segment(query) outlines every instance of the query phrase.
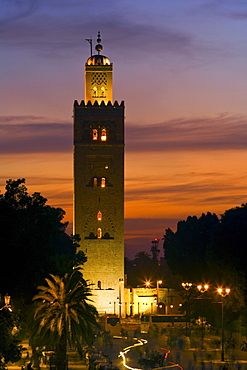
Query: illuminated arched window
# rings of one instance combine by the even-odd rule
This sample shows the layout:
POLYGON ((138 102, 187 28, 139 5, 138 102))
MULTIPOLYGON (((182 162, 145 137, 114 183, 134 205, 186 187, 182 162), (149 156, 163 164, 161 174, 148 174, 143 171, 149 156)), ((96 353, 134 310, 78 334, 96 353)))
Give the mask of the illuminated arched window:
POLYGON ((93 87, 93 96, 97 96, 97 88, 95 87, 93 87))
POLYGON ((98 133, 97 129, 93 129, 93 140, 97 140, 98 138, 98 133))
POLYGON ((98 183, 97 178, 98 177, 94 177, 93 180, 93 186, 96 187, 97 187, 97 181, 98 183))
POLYGON ((102 213, 99 211, 98 210, 97 216, 97 220, 100 221, 102 220, 102 213))
POLYGON ((106 141, 107 138, 106 133, 106 129, 102 129, 101 134, 101 141, 106 141))
POLYGON ((102 230, 103 229, 99 228, 97 230, 97 239, 101 239, 102 237, 102 230))
POLYGON ((104 97, 105 95, 105 88, 103 87, 101 87, 101 96, 104 97))
POLYGON ((103 176, 101 179, 101 186, 103 189, 106 185, 106 180, 103 176))

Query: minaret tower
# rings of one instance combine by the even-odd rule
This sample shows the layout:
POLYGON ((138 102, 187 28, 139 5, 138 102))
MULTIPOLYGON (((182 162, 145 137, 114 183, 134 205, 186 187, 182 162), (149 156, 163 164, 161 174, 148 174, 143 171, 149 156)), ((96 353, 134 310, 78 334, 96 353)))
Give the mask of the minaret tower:
POLYGON ((83 275, 90 283, 93 290, 93 299, 100 313, 110 313, 123 314, 124 270, 124 102, 112 102, 112 75, 113 65, 108 58, 99 53, 103 50, 99 32, 97 40, 96 50, 98 54, 90 56, 85 64, 85 100, 80 102, 74 101, 74 233, 79 234, 81 239, 80 246, 87 256, 87 261, 83 267, 83 275))

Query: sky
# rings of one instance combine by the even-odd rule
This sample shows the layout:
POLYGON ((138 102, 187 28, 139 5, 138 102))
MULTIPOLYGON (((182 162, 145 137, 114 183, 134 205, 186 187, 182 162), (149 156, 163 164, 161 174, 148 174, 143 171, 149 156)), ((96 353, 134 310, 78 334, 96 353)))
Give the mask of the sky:
POLYGON ((104 49, 101 53, 111 59, 114 68, 113 89, 114 100, 125 101, 126 111, 125 212, 125 234, 126 256, 132 259, 139 250, 150 252, 151 242, 155 237, 160 239, 160 256, 162 256, 162 238, 167 227, 176 230, 177 222, 191 215, 199 216, 204 212, 215 212, 218 216, 228 209, 247 202, 247 4, 246 0, 85 0, 0 0, 1 65, 0 128, 0 191, 4 192, 6 180, 10 179, 25 178, 29 193, 39 192, 48 199, 49 205, 63 208, 66 212, 65 220, 69 221, 68 233, 72 231, 73 185, 73 131, 72 120, 74 100, 84 100, 84 65, 91 52, 85 38, 93 38, 95 46, 98 31, 100 31, 104 49))

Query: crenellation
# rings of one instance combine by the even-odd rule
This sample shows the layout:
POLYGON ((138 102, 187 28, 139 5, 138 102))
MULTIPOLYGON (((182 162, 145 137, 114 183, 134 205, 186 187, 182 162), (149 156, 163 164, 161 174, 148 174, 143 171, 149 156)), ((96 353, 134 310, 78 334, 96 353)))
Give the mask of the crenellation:
POLYGON ((109 101, 106 103, 103 99, 101 102, 95 101, 93 103, 89 100, 86 105, 85 100, 81 100, 80 105, 76 99, 74 102, 74 107, 81 107, 90 108, 96 106, 94 107, 105 108, 113 108, 111 107, 119 108, 123 108, 124 106, 124 101, 119 102, 115 100, 113 104, 111 101, 109 101))

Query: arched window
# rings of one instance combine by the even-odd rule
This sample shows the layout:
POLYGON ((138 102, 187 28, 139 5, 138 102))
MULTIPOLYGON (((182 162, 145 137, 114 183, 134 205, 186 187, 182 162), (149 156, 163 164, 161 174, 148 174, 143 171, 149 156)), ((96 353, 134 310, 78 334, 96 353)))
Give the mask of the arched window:
POLYGON ((99 228, 97 230, 97 239, 101 239, 102 237, 102 230, 103 229, 99 228))
POLYGON ((98 289, 101 289, 101 281, 98 281, 97 283, 98 289))
POLYGON ((102 220, 102 213, 99 211, 98 210, 97 216, 97 220, 100 221, 102 220))
POLYGON ((97 96, 97 87, 93 87, 93 96, 97 96))
POLYGON ((103 189, 106 185, 106 180, 103 176, 101 179, 101 186, 103 189))
POLYGON ((103 87, 101 87, 101 96, 104 97, 105 95, 105 88, 103 87))
POLYGON ((98 183, 97 185, 98 181, 97 177, 94 177, 93 180, 93 186, 96 187, 97 187, 98 183))
POLYGON ((101 141, 106 141, 107 138, 106 133, 106 129, 102 129, 101 134, 101 141))
POLYGON ((97 129, 93 129, 93 140, 97 140, 98 138, 98 133, 97 129))

